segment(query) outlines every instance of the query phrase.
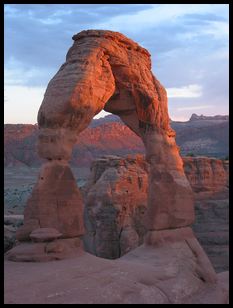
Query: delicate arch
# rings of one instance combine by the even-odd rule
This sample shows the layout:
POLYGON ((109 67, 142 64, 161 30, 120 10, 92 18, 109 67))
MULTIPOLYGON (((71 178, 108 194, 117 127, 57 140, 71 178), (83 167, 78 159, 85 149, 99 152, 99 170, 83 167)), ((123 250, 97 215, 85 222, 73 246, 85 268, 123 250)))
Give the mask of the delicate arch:
MULTIPOLYGON (((148 51, 119 33, 101 30, 89 30, 81 32, 73 37, 74 42, 67 54, 66 61, 49 83, 42 103, 38 113, 38 123, 40 131, 38 142, 38 152, 41 157, 48 160, 41 172, 43 180, 39 179, 27 204, 24 225, 18 233, 20 238, 25 240, 34 229, 52 227, 62 233, 63 237, 78 236, 84 232, 82 215, 83 207, 79 191, 68 164, 72 150, 80 132, 86 128, 94 116, 103 109, 117 115, 137 134, 141 137, 145 145, 146 157, 150 165, 148 200, 148 216, 147 227, 152 233, 156 230, 184 227, 190 225, 194 219, 193 198, 192 191, 183 169, 183 164, 174 138, 175 134, 170 127, 168 111, 166 90, 152 74, 150 55, 148 51), (51 186, 53 190, 47 188, 51 186)), ((147 239, 150 243, 150 232, 147 239)))

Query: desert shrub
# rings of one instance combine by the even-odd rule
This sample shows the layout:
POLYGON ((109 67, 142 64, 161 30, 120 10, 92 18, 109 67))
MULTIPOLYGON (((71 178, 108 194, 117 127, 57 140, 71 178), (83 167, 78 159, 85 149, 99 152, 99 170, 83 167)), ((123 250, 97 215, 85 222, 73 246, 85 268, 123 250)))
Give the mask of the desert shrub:
POLYGON ((186 154, 186 156, 193 157, 195 157, 195 155, 191 152, 190 152, 186 154))

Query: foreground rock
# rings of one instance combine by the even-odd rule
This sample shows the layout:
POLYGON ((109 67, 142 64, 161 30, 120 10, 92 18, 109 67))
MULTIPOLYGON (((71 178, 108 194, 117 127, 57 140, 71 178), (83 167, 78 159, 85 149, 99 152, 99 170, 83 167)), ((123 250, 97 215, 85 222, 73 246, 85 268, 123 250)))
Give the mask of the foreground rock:
POLYGON ((24 219, 23 215, 4 215, 4 252, 8 251, 10 249, 15 245, 16 241, 16 232, 19 227, 23 224, 23 219, 24 219))
POLYGON ((63 235, 54 228, 40 228, 33 230, 29 235, 32 240, 32 241, 37 242, 44 242, 56 240, 56 239, 61 237, 63 235))
POLYGON ((142 245, 120 259, 114 260, 102 259, 81 251, 77 252, 77 257, 66 260, 35 263, 5 262, 5 304, 82 304, 202 304, 226 304, 228 300, 228 273, 223 273, 216 275, 208 259, 189 228, 184 228, 175 232, 175 237, 173 231, 158 231, 153 240, 153 245, 142 245))
POLYGON ((82 242, 79 237, 74 237, 74 238, 50 240, 41 242, 27 242, 19 243, 5 254, 7 259, 12 261, 19 262, 43 262, 55 260, 59 260, 66 259, 72 257, 78 256, 83 249, 82 242))

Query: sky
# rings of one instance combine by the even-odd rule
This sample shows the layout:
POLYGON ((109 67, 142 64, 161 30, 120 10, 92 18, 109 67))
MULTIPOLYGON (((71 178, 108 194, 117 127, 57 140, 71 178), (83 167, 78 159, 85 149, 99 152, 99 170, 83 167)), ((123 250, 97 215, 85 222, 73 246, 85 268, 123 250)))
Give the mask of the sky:
MULTIPOLYGON (((80 31, 90 29, 100 29, 118 31, 135 41, 150 52, 152 63, 152 72, 167 90, 168 98, 168 106, 170 118, 177 121, 187 121, 192 113, 208 115, 229 114, 229 4, 224 4, 4 4, 4 123, 20 123, 35 124, 37 120, 37 113, 48 83, 65 61, 66 53, 73 43, 72 36, 80 31)), ((107 114, 103 111, 96 116, 101 117, 107 114)))

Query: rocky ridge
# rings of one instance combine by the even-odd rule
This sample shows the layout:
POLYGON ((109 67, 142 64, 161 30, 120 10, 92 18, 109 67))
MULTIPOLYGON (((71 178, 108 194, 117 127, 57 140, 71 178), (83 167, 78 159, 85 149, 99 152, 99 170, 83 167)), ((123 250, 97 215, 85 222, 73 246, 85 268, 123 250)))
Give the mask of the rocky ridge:
MULTIPOLYGON (((71 162, 72 166, 90 166, 91 162, 103 155, 118 155, 123 156, 129 154, 140 153, 144 153, 145 150, 140 138, 124 125, 118 116, 110 115, 103 118, 93 120, 87 129, 80 134, 76 144, 74 147, 71 162)), ((228 116, 205 117, 201 120, 192 116, 188 122, 181 122, 171 121, 170 125, 176 132, 176 141, 180 148, 182 156, 191 153, 195 155, 212 156, 221 158, 228 156, 229 140, 229 121, 228 116)), ((4 127, 4 163, 5 167, 10 166, 24 165, 29 166, 40 166, 42 161, 36 152, 36 142, 38 134, 38 125, 14 124, 6 124, 4 127)))

